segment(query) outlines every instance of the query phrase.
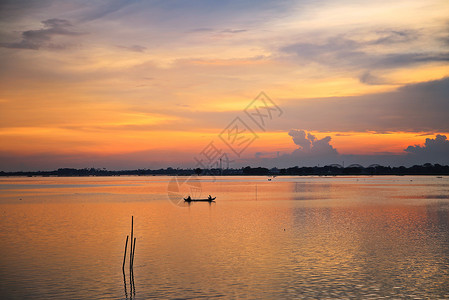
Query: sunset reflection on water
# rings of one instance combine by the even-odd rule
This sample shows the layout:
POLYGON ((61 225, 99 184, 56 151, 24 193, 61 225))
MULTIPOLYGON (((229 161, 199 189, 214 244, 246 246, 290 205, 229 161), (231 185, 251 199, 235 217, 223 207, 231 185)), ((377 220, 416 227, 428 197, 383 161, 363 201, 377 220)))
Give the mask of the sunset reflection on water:
POLYGON ((0 180, 1 247, 0 273, 2 298, 35 298, 40 299, 81 298, 125 298, 121 268, 125 240, 130 228, 130 218, 134 216, 134 232, 137 239, 134 270, 136 298, 187 298, 210 297, 243 298, 360 298, 399 297, 448 298, 449 291, 449 177, 385 177, 278 177, 269 182, 266 177, 245 177, 199 178, 203 194, 217 196, 216 203, 194 203, 185 207, 176 206, 166 197, 169 177, 71 178, 4 178, 0 180))

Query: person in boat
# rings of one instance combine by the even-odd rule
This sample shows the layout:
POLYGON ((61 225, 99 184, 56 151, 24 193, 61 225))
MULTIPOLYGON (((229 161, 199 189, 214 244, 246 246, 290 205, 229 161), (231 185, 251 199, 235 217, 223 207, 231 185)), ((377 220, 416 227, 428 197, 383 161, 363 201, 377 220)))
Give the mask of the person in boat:
POLYGON ((209 200, 212 200, 212 198, 210 194, 208 197, 209 200))
POLYGON ((189 195, 186 199, 187 201, 191 201, 191 196, 189 195))

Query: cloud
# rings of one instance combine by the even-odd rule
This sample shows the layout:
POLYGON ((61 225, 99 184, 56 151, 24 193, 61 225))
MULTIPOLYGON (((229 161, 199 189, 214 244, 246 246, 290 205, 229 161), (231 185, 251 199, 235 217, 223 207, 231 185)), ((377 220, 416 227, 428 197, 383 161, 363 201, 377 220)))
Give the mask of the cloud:
POLYGON ((282 99, 282 109, 286 112, 277 126, 284 126, 300 121, 303 127, 313 131, 355 131, 360 132, 364 131, 389 132, 401 131, 406 132, 449 132, 449 121, 447 115, 449 108, 449 78, 404 86, 392 92, 374 94, 359 96, 306 99, 282 99))
POLYGON ((319 42, 299 42, 286 45, 280 48, 281 52, 293 54, 302 61, 313 61, 317 63, 339 68, 343 67, 352 68, 377 69, 394 68, 429 62, 442 62, 449 61, 449 51, 424 49, 418 45, 429 35, 421 34, 420 32, 411 30, 384 30, 375 32, 366 32, 365 35, 375 35, 375 37, 370 39, 358 37, 355 33, 353 37, 348 34, 340 34, 329 37, 323 41, 319 42), (405 51, 401 45, 407 45, 409 49, 415 49, 413 52, 405 51), (379 51, 379 49, 384 49, 384 51, 379 51))
POLYGON ((188 31, 189 32, 210 32, 215 30, 211 28, 196 28, 188 31))
POLYGON ((294 143, 299 146, 302 151, 306 152, 310 152, 310 149, 313 141, 306 136, 306 132, 302 130, 291 130, 289 133, 289 134, 293 139, 294 143))
POLYGON ((44 26, 44 28, 36 30, 28 30, 22 32, 22 40, 18 42, 8 43, 1 43, 0 45, 1 47, 17 49, 28 49, 37 50, 43 47, 57 49, 65 48, 65 45, 51 43, 54 36, 78 36, 84 34, 84 33, 69 30, 74 26, 67 20, 54 18, 52 19, 48 19, 41 22, 44 26))
POLYGON ((449 52, 426 52, 422 53, 397 53, 385 55, 379 55, 373 59, 373 63, 369 67, 375 68, 376 66, 379 67, 391 68, 401 66, 406 66, 412 64, 422 63, 427 62, 449 62, 449 52))
POLYGON ((379 36, 377 39, 371 40, 367 43, 369 44, 378 45, 386 45, 400 43, 406 43, 418 39, 419 36, 417 31, 411 30, 384 30, 376 32, 379 36))
POLYGON ((330 145, 331 137, 327 135, 325 138, 319 139, 314 135, 303 130, 290 130, 288 134, 292 137, 295 144, 299 146, 292 154, 296 156, 311 156, 334 155, 338 154, 337 150, 330 145))
POLYGON ((244 29, 239 29, 233 30, 229 29, 226 29, 221 31, 223 33, 238 33, 245 32, 248 30, 244 29))
POLYGON ((48 11, 54 1, 55 0, 41 0, 37 1, 21 0, 2 0, 0 3, 0 21, 11 23, 18 19, 21 19, 25 16, 30 16, 34 15, 39 14, 43 11, 48 11))
POLYGON ((97 20, 119 11, 128 6, 137 2, 133 0, 103 0, 101 1, 96 1, 88 4, 82 14, 80 20, 83 21, 90 21, 97 20))
POLYGON ((449 156, 449 142, 446 136, 438 134, 434 139, 427 138, 423 146, 417 145, 412 146, 408 146, 404 151, 408 153, 410 159, 423 161, 428 162, 437 162, 443 160, 448 160, 449 156))
POLYGON ((359 77, 360 82, 370 85, 379 85, 392 84, 392 83, 378 76, 372 74, 371 72, 367 71, 366 71, 359 77))

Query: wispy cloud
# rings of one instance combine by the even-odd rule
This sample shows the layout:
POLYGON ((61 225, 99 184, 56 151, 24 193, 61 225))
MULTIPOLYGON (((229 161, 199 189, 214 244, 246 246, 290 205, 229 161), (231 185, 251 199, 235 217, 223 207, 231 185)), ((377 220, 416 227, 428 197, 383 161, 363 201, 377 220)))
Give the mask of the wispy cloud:
POLYGON ((249 30, 243 29, 227 29, 220 31, 223 33, 240 33, 248 31, 249 30))
POLYGON ((139 45, 125 46, 124 46, 118 45, 120 46, 116 46, 122 49, 124 49, 135 52, 144 52, 147 48, 147 47, 139 45))
POLYGON ((119 11, 124 8, 137 2, 139 2, 135 0, 101 0, 99 1, 91 2, 82 10, 82 14, 80 14, 80 21, 84 21, 82 22, 97 20, 119 11))
POLYGON ((357 37, 353 37, 349 34, 339 34, 328 38, 323 41, 291 43, 280 48, 280 52, 294 54, 297 58, 303 61, 311 61, 331 67, 341 68, 368 69, 384 69, 408 66, 415 64, 431 62, 444 62, 449 61, 449 51, 427 48, 422 46, 423 40, 429 36, 424 34, 416 30, 385 30, 368 32, 364 33, 369 36, 375 35, 370 38, 359 36, 363 33, 357 33, 357 37), (407 49, 404 49, 404 45, 407 45, 407 49), (417 45, 412 44, 416 42, 417 45))

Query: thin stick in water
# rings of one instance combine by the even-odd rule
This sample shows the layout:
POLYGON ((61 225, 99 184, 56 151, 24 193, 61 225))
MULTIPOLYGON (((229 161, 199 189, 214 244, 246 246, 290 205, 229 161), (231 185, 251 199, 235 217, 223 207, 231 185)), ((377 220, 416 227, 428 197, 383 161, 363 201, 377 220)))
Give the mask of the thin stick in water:
POLYGON ((133 271, 134 256, 135 252, 135 250, 136 238, 134 238, 134 240, 132 252, 132 258, 131 267, 133 271))
POLYGON ((129 236, 127 234, 126 240, 124 254, 123 262, 122 267, 123 273, 124 271, 124 270, 126 258, 127 249, 128 241, 129 236))
POLYGON ((133 241, 133 217, 132 215, 131 231, 130 249, 130 272, 131 270, 132 257, 133 241))
POLYGON ((132 280, 133 292, 135 296, 135 289, 134 276, 134 272, 133 268, 135 252, 136 238, 134 238, 133 246, 132 257, 132 264, 131 268, 132 280))

